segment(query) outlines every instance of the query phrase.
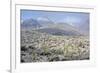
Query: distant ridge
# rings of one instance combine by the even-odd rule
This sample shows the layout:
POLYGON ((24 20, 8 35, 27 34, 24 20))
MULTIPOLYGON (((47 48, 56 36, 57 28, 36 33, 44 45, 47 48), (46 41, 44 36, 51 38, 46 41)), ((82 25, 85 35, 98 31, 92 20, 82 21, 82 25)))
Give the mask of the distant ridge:
POLYGON ((79 25, 79 28, 77 27, 70 25, 70 23, 59 23, 55 22, 55 23, 52 21, 46 18, 43 18, 46 20, 42 20, 42 17, 41 20, 37 19, 31 19, 33 18, 25 20, 21 23, 22 28, 27 28, 25 29, 29 28, 33 28, 31 29, 35 28, 39 28, 36 30, 42 33, 46 33, 54 35, 65 35, 72 36, 70 35, 74 36, 72 35, 76 36, 83 35, 87 35, 88 29, 87 25, 86 24, 87 29, 86 32, 83 33, 84 27, 83 26, 85 25, 81 25, 80 27, 79 25), (81 26, 82 26, 83 29, 81 30, 82 29, 78 29, 82 27, 81 26))
POLYGON ((24 20, 21 24, 22 27, 27 28, 31 28, 29 27, 37 28, 42 26, 37 22, 39 21, 36 20, 31 18, 31 19, 24 20))

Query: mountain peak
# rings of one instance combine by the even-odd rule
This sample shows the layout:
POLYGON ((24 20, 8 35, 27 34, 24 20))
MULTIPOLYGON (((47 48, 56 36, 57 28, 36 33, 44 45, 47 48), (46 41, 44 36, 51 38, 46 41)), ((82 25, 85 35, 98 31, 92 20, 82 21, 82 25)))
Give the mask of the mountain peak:
POLYGON ((29 19, 25 20, 20 24, 24 27, 35 27, 33 28, 41 27, 41 26, 38 22, 37 20, 31 18, 29 19))

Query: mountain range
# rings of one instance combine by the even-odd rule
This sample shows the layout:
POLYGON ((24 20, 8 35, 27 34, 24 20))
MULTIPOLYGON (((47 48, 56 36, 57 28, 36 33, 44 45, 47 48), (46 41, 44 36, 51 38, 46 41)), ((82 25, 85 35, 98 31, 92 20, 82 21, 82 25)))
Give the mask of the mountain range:
POLYGON ((38 31, 42 33, 43 32, 44 34, 44 32, 49 34, 56 35, 69 35, 67 36, 72 35, 70 36, 74 35, 78 36, 76 35, 89 35, 89 25, 87 24, 83 24, 83 23, 78 26, 72 26, 72 24, 65 22, 67 23, 62 23, 58 22, 60 23, 54 22, 53 21, 48 19, 49 18, 45 18, 45 20, 42 20, 42 18, 40 19, 31 19, 33 18, 25 20, 22 22, 21 23, 21 27, 24 28, 37 28, 37 32, 38 31))

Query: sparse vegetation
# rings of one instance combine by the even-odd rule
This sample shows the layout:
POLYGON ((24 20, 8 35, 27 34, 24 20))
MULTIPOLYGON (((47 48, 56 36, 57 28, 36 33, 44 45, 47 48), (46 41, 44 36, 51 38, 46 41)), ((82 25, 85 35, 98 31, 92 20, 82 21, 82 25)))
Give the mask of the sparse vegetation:
POLYGON ((87 36, 70 36, 62 35, 64 36, 57 35, 53 35, 45 33, 41 33, 36 30, 28 29, 21 29, 21 62, 45 62, 60 61, 76 60, 84 60, 89 59, 89 37, 87 36))

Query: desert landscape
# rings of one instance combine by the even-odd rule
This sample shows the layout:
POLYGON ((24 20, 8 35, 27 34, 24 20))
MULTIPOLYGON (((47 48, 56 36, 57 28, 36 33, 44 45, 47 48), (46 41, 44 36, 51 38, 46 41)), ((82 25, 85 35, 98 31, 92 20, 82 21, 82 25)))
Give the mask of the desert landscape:
POLYGON ((25 20, 22 22, 21 23, 21 61, 22 63, 39 62, 47 62, 60 61, 64 61, 81 60, 89 60, 90 58, 90 51, 89 30, 89 23, 86 21, 85 23, 78 27, 76 26, 71 25, 73 24, 62 22, 53 22, 50 18, 44 17, 46 18, 42 17, 46 20, 36 19, 32 19, 32 18, 25 20), (84 24, 84 28, 83 26, 84 24))

